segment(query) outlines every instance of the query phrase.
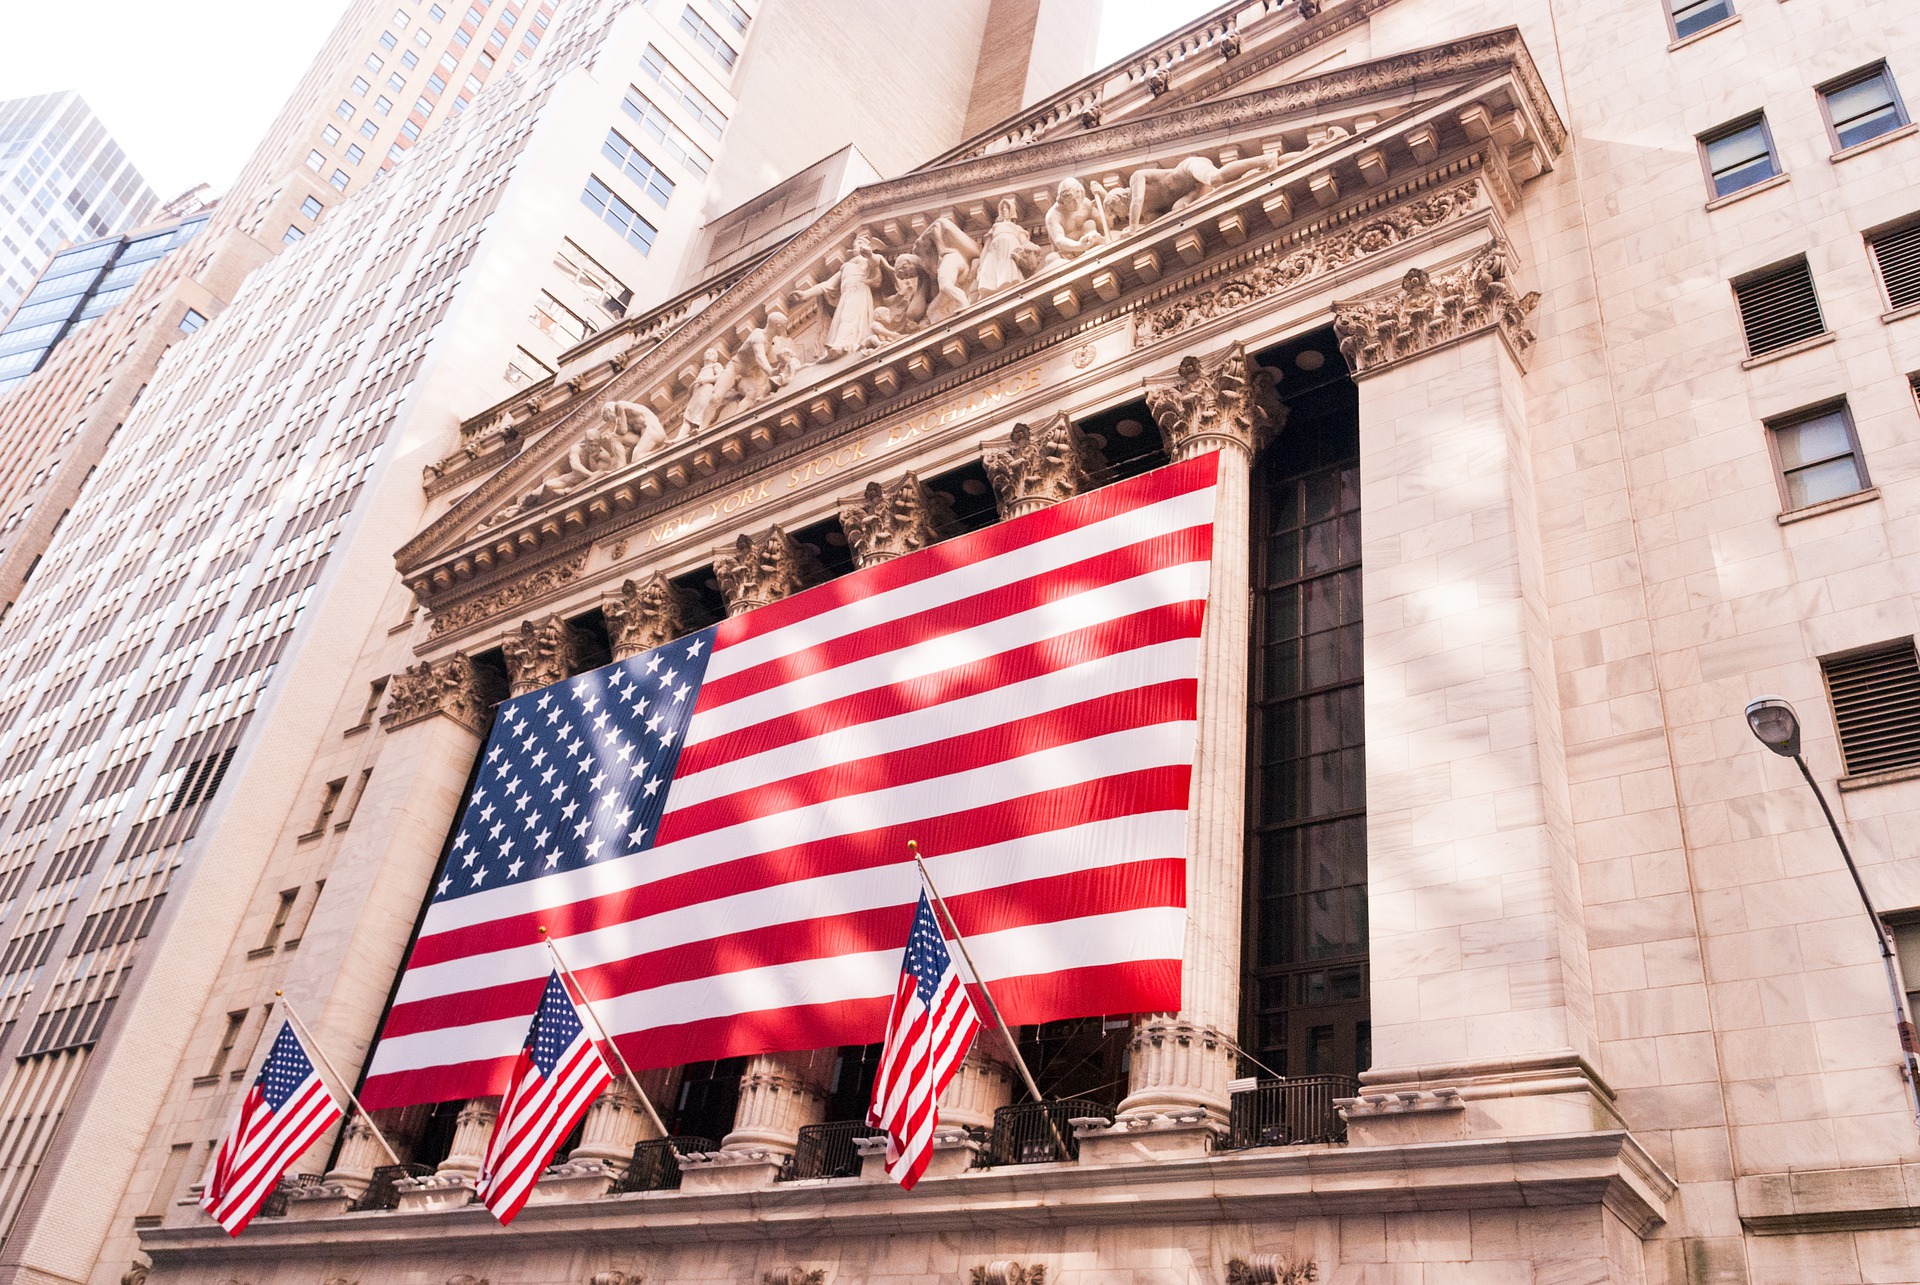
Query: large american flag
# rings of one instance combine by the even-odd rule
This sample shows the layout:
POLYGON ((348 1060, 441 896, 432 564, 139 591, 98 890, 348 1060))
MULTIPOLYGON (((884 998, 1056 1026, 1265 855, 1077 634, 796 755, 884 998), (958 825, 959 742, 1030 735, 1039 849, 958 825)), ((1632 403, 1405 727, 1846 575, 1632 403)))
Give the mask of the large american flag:
POLYGON ((1217 458, 1208 454, 875 566, 501 705, 478 776, 387 1018, 362 1097, 371 1108, 502 1093, 550 969, 541 928, 564 940, 575 976, 631 1067, 644 1068, 761 1052, 872 1043, 883 1031, 920 885, 904 843, 916 838, 1009 1023, 1177 1008, 1185 921, 1185 848, 1194 744, 1198 646, 1207 595, 1217 458))
POLYGON ((233 1126, 217 1150, 202 1192, 201 1207, 233 1236, 239 1236, 274 1188, 287 1167, 344 1114, 314 1067, 290 1023, 284 1023, 267 1058, 241 1105, 233 1126))
POLYGON ((956 1073, 981 1025, 923 890, 903 958, 899 983, 891 1006, 867 1122, 886 1131, 888 1142, 885 1167, 888 1174, 906 1190, 914 1187, 929 1163, 938 1116, 938 1099, 956 1073))
POLYGON ((513 1071, 481 1169, 475 1193, 503 1225, 511 1222, 524 1206, 546 1163, 613 1077, 587 1033, 557 970, 550 974, 513 1071))

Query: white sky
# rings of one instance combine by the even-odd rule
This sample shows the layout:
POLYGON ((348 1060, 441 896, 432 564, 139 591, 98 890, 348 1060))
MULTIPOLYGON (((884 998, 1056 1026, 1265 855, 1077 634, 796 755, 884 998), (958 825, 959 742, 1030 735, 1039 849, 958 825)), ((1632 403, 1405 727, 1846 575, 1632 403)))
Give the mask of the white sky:
MULTIPOLYGON (((52 3, 5 4, 8 55, 0 75, 0 99, 77 88, 164 201, 202 181, 221 189, 232 180, 346 7, 340 0, 113 0, 56 0, 52 3)), ((1219 4, 1218 0, 1107 0, 1096 60, 1105 65, 1219 4)))

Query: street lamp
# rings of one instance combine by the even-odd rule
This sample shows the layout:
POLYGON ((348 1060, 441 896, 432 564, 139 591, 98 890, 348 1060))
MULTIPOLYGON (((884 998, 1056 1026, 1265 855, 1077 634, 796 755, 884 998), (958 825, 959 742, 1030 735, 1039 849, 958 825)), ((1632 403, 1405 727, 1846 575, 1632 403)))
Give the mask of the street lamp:
POLYGON ((1906 1078, 1917 1124, 1920 1124, 1920 1041, 1916 1041, 1915 1029, 1906 1014, 1889 931, 1872 903, 1836 819, 1823 793, 1800 753, 1800 723, 1790 702, 1777 696, 1761 696, 1746 706, 1745 717, 1755 737, 1772 752, 1792 759, 1816 797, 1874 929, 1889 984, 1906 1078))

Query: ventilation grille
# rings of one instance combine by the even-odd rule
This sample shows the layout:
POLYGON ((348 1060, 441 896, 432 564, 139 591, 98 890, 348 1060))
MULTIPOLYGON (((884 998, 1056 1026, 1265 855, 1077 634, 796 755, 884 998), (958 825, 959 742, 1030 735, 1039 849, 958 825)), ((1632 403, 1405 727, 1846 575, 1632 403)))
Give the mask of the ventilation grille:
POLYGON ((1848 773, 1853 776, 1920 764, 1920 659, 1910 638, 1886 647, 1822 662, 1828 684, 1848 773))
POLYGON ((1869 242, 1892 308, 1897 309, 1920 302, 1920 220, 1905 226, 1881 233, 1869 242))
POLYGON ((1824 333, 1824 324, 1806 260, 1802 259, 1735 285, 1734 288, 1750 355, 1757 356, 1824 333))

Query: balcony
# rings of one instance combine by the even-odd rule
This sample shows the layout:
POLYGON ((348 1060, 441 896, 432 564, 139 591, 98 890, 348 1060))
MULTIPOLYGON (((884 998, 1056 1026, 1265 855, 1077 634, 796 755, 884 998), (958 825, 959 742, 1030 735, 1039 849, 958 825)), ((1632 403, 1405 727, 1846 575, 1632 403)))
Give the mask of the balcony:
POLYGON ((988 1157, 992 1166, 1035 1164, 1078 1160, 1079 1145, 1070 1122, 1075 1119, 1111 1119, 1113 1109, 1097 1100, 1075 1099, 1014 1104, 996 1109, 988 1157))
POLYGON ((607 1194, 677 1190, 681 1184, 681 1172, 678 1162, 679 1155, 714 1150, 716 1145, 711 1139, 692 1136, 672 1136, 640 1142, 635 1145, 625 1174, 612 1185, 607 1194))
POLYGON ((868 1125, 863 1121, 837 1121, 805 1126, 799 1129, 797 1143, 785 1180, 792 1181, 857 1177, 861 1172, 861 1158, 855 1147, 856 1139, 884 1136, 884 1131, 868 1125))
POLYGON ((1230 1149, 1321 1143, 1345 1143, 1347 1126, 1335 1105, 1336 1099, 1351 1098, 1358 1093, 1358 1080, 1348 1076, 1322 1075, 1258 1081, 1235 1090, 1230 1097, 1230 1149))
POLYGON ((421 1164, 400 1164, 375 1167, 369 1185, 351 1208, 353 1212, 392 1210, 397 1208, 399 1193, 395 1185, 399 1179, 425 1177, 435 1172, 432 1166, 421 1164))

